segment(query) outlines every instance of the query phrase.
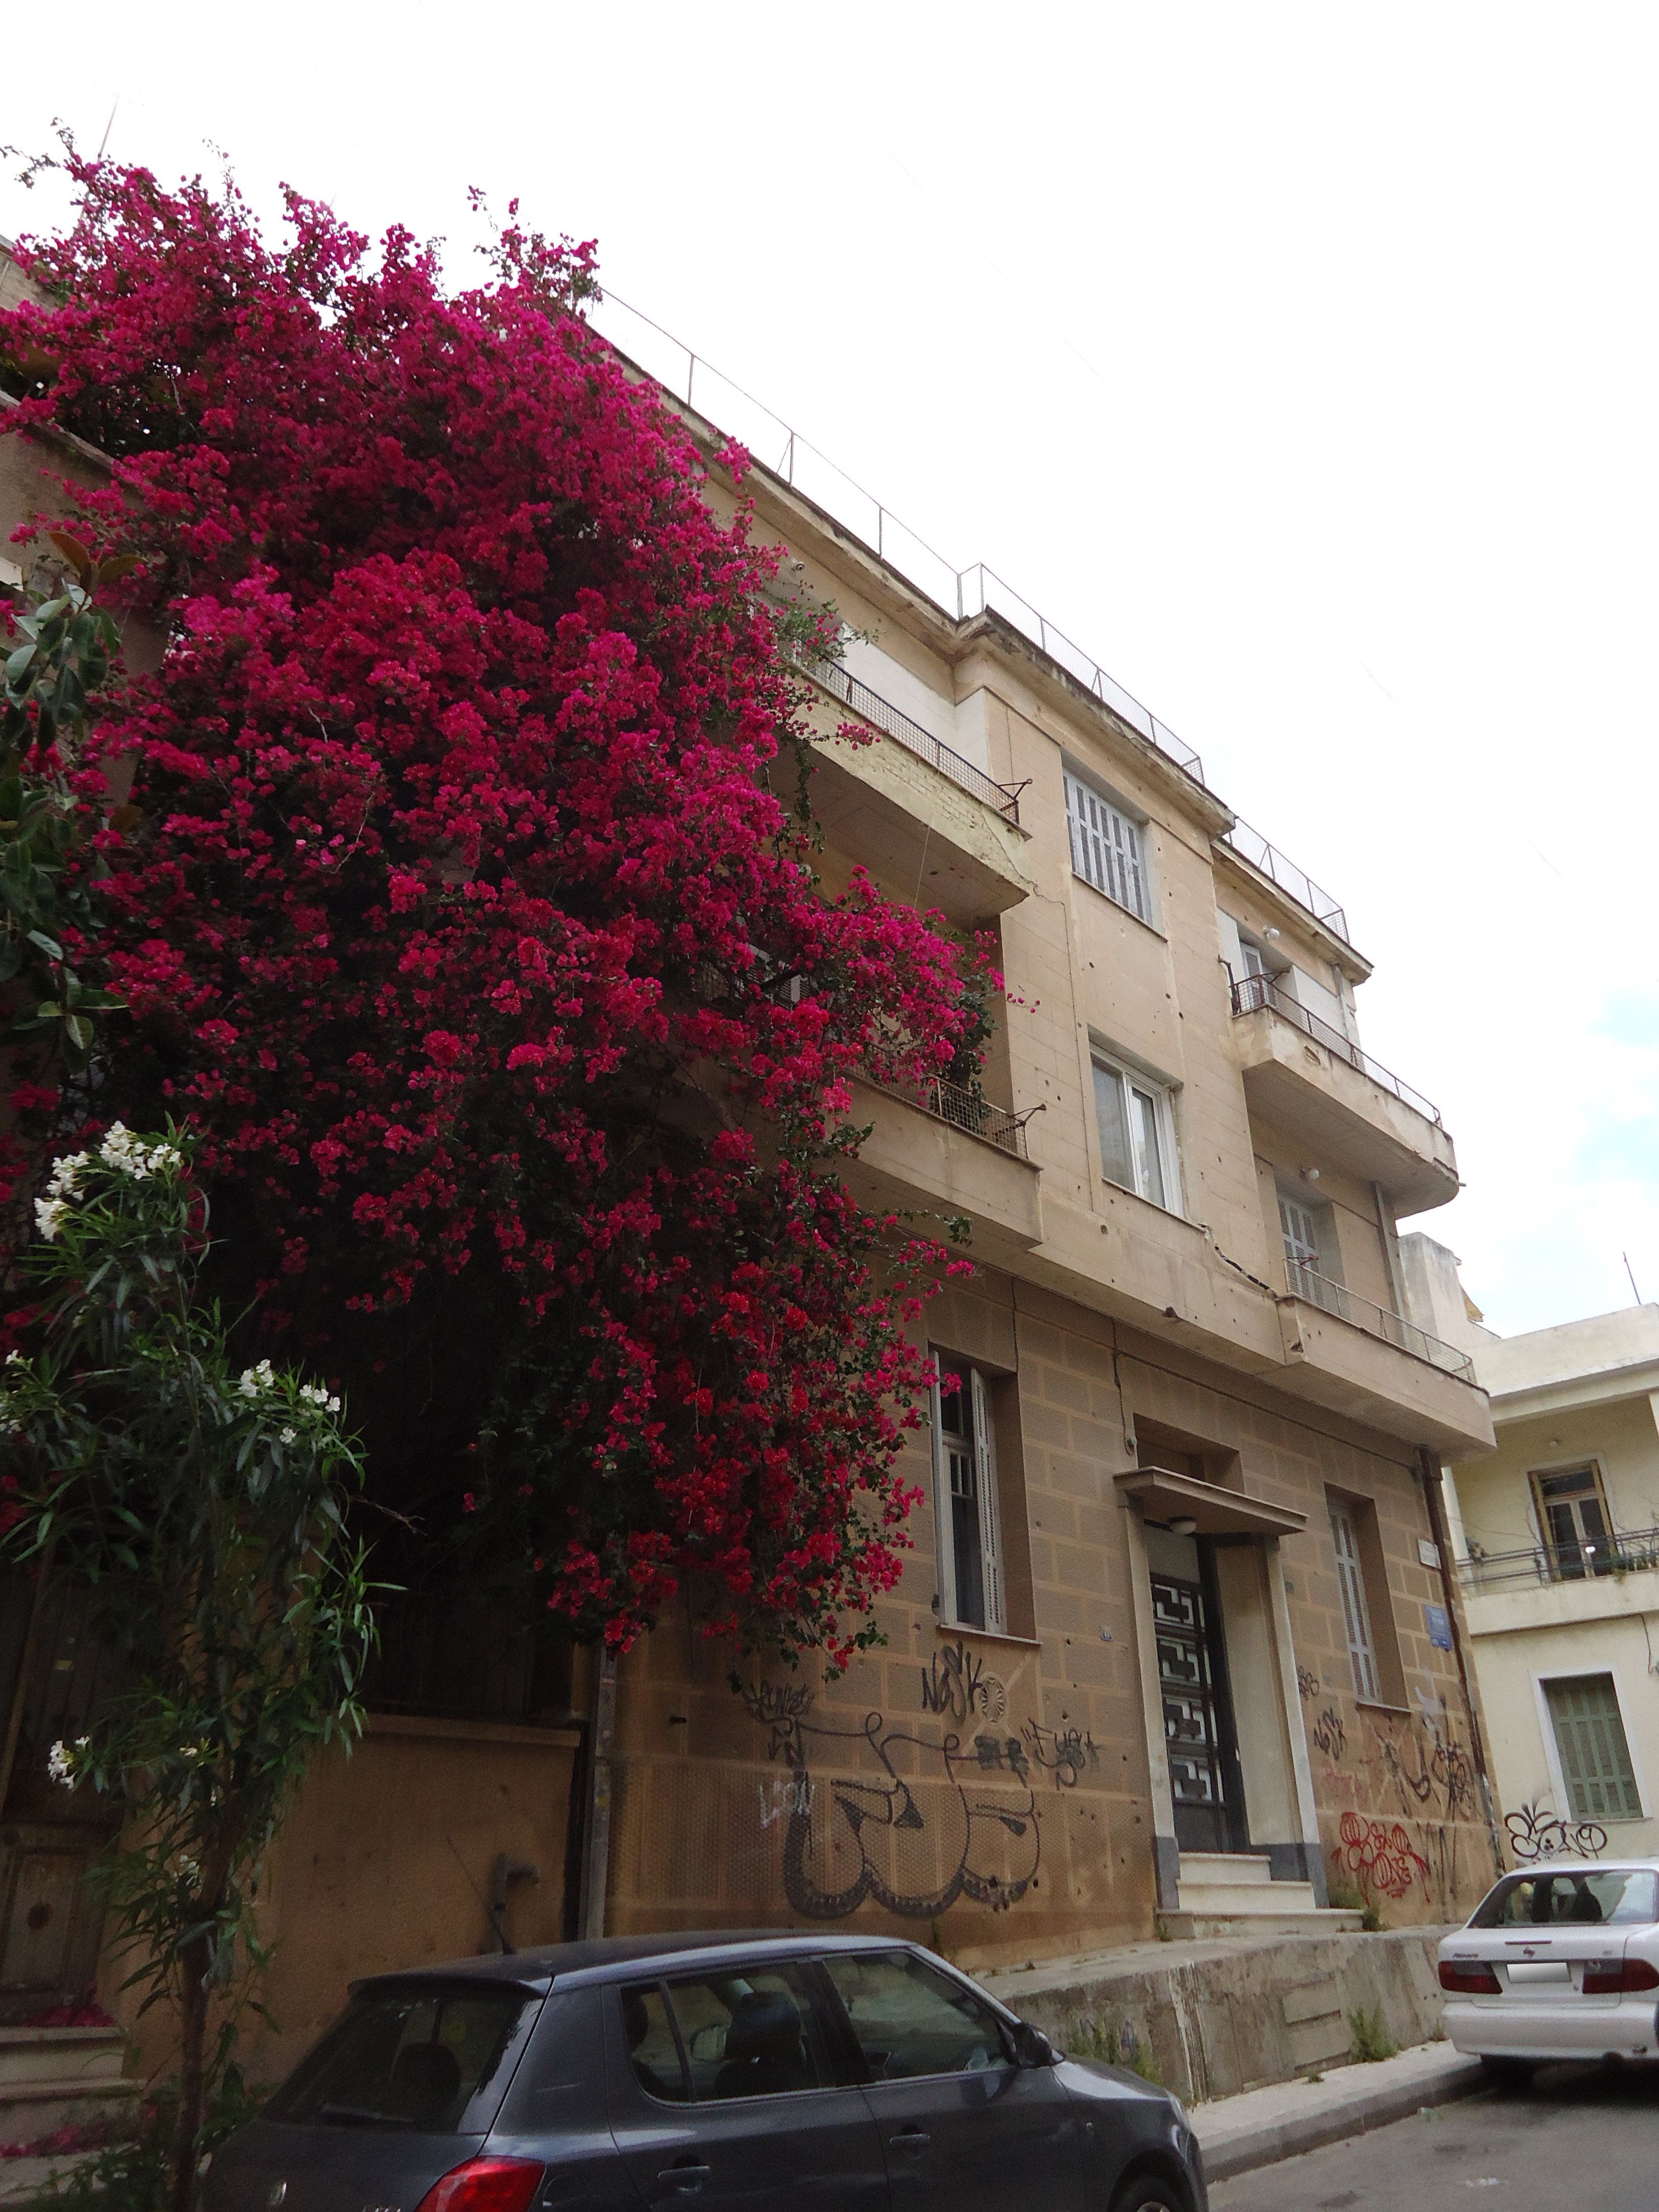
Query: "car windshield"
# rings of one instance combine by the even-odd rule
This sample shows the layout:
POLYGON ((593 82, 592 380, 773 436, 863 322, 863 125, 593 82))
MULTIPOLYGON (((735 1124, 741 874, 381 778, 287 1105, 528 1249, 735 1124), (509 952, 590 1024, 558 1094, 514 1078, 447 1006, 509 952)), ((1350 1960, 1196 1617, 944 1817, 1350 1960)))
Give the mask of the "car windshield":
POLYGON ((520 1989, 504 1986, 448 1989, 401 1986, 363 1992, 331 2027, 264 2109, 265 2118, 280 2122, 445 2134, 487 2131, 506 2085, 506 2059, 527 2008, 540 2002, 520 1989))
POLYGON ((1484 1899, 1468 1924, 1474 1929, 1490 1929, 1646 1924, 1659 1920, 1659 1879, 1652 1870, 1589 1868, 1568 1871, 1557 1869, 1511 1875, 1500 1881, 1484 1899))

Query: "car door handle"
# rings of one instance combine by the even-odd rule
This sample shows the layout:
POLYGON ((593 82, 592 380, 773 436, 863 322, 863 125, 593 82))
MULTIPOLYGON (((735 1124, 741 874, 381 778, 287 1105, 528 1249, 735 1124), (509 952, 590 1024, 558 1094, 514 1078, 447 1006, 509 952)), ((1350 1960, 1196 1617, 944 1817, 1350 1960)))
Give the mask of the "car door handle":
POLYGON ((704 2181, 708 2179, 712 2168, 707 2164, 687 2160, 659 2172, 657 2178, 659 2184, 668 2185, 683 2193, 693 2193, 700 2190, 704 2181))
POLYGON ((891 2148, 909 2151, 920 2151, 931 2144, 931 2135, 918 2129, 912 2128, 902 2131, 890 2139, 891 2148))

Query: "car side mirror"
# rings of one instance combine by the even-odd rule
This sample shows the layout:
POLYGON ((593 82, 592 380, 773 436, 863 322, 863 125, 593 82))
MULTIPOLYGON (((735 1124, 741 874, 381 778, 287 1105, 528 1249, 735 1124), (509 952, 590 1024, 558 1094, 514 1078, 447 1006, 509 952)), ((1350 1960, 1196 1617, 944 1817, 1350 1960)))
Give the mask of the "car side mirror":
POLYGON ((1021 2022, 1015 2030, 1014 2042, 1017 2063, 1023 2068, 1051 2067, 1057 2063, 1057 2057, 1052 2044, 1044 2033, 1029 2022, 1021 2022))

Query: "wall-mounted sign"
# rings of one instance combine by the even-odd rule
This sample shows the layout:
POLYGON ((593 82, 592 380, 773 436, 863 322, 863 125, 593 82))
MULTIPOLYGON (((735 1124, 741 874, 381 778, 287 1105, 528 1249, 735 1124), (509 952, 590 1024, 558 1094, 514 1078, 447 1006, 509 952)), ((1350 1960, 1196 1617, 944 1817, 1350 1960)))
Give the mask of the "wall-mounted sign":
POLYGON ((1450 1621, 1447 1609, 1441 1606, 1430 1604, 1424 1607, 1425 1627, 1431 1644, 1437 1649, 1452 1650, 1452 1637, 1450 1621))
POLYGON ((1437 1570, 1441 1566, 1441 1555, 1437 1545, 1431 1540, 1419 1537, 1417 1546, 1420 1564, 1425 1567, 1437 1570))

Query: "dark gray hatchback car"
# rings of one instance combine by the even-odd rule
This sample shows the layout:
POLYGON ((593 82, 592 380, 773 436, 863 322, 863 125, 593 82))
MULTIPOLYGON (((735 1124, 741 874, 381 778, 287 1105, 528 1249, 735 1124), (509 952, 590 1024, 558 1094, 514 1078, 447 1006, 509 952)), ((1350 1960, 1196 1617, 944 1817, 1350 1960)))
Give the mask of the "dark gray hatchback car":
POLYGON ((206 2212, 532 2212, 532 2206, 611 2212, 696 2204, 700 2212, 1208 2212, 1199 2148, 1176 2100, 1119 2069, 1056 2057, 1045 2038, 930 1952, 883 1937, 775 1935, 636 1938, 577 1943, 380 1977, 354 1985, 349 2004, 252 2124, 222 2148, 207 2178, 206 2212))

